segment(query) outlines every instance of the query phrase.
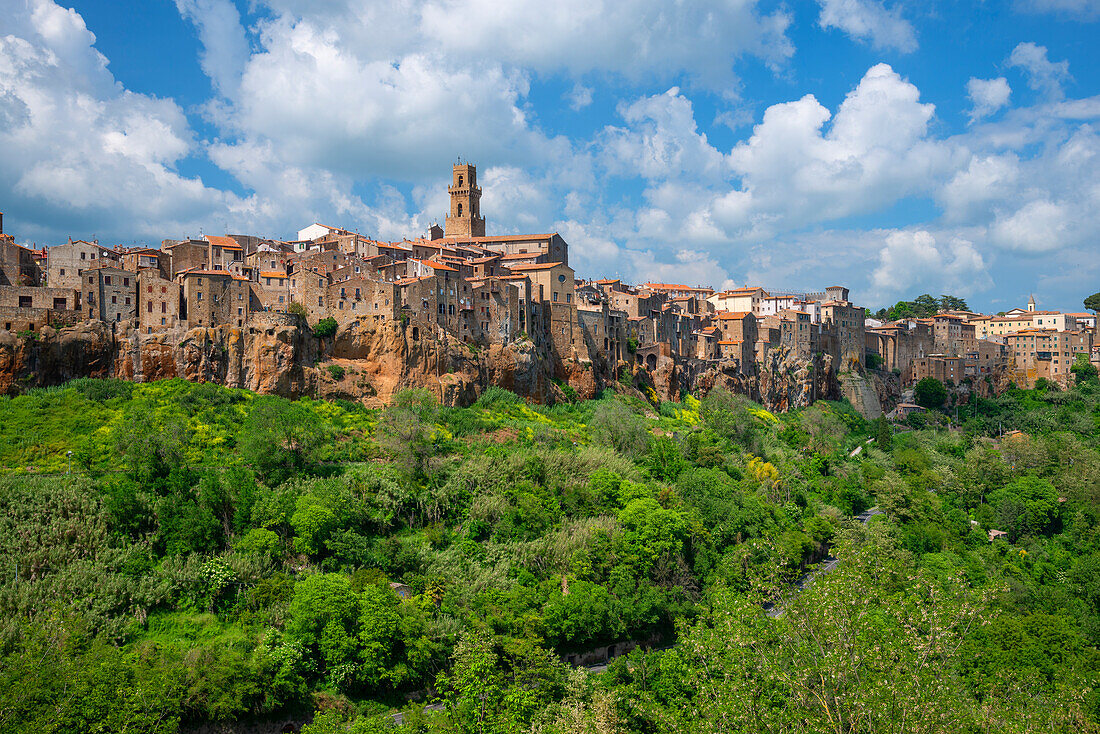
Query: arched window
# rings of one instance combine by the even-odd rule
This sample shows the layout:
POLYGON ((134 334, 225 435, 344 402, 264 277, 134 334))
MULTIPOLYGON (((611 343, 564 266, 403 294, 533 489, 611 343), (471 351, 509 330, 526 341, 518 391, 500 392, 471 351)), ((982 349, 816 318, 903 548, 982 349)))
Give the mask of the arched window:
POLYGON ((462 187, 463 185, 464 178, 462 174, 459 174, 458 179, 458 187, 462 187))
POLYGON ((459 217, 463 216, 463 208, 462 203, 459 203, 457 209, 457 213, 459 217))

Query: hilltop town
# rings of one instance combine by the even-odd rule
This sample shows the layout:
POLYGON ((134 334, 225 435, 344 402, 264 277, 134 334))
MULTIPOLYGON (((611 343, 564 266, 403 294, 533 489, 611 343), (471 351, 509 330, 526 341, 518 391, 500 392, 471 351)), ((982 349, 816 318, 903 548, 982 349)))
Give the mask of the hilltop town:
MULTIPOLYGON (((1095 314, 1038 310, 1035 300, 997 316, 958 310, 893 321, 874 320, 838 284, 807 293, 776 292, 759 286, 726 290, 667 283, 628 284, 616 279, 579 280, 569 262, 569 246, 559 233, 487 235, 475 165, 453 166, 449 216, 418 238, 382 242, 348 229, 317 223, 302 228, 293 242, 246 235, 207 235, 198 239, 164 240, 159 249, 110 247, 93 240, 74 240, 37 250, 21 246, 0 226, 0 338, 36 340, 81 323, 97 322, 137 343, 197 329, 266 330, 310 325, 318 335, 396 327, 407 345, 423 342, 463 345, 472 351, 526 344, 559 383, 596 366, 589 387, 628 376, 676 399, 682 391, 720 379, 758 398, 777 374, 802 373, 804 397, 764 400, 779 408, 834 396, 836 375, 875 373, 890 376, 897 394, 927 376, 952 386, 975 383, 1033 385, 1039 378, 1065 386, 1072 380, 1070 368, 1077 358, 1098 362, 1095 314), (819 384, 820 373, 834 377, 819 384)), ((136 380, 148 372, 140 366, 132 372, 136 380)))

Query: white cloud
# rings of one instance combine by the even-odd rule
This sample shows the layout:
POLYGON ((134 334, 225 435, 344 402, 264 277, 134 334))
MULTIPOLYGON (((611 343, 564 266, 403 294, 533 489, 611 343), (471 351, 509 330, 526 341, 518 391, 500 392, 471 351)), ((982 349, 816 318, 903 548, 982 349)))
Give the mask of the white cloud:
POLYGON ((823 129, 831 113, 812 96, 770 107, 748 141, 736 145, 730 155, 733 171, 742 178, 742 190, 729 193, 714 210, 727 228, 743 227, 745 217, 773 220, 781 227, 798 226, 880 209, 907 195, 929 191, 954 164, 951 147, 928 137, 928 126, 934 115, 934 105, 919 102, 919 90, 886 64, 873 66, 840 106, 827 131, 823 129))
POLYGON ((697 128, 692 103, 680 93, 679 88, 674 87, 662 94, 643 98, 628 104, 620 104, 618 111, 628 127, 609 127, 604 130, 601 143, 604 164, 610 172, 631 177, 638 176, 649 179, 676 178, 686 173, 693 177, 706 178, 722 174, 724 167, 723 157, 697 128))
POLYGON ((44 223, 24 233, 33 237, 46 232, 46 227, 71 226, 76 234, 124 230, 132 235, 158 237, 166 226, 184 227, 211 209, 231 210, 238 206, 238 197, 205 187, 199 179, 180 176, 174 166, 193 152, 196 143, 182 110, 174 102, 126 91, 111 77, 106 60, 94 47, 95 39, 79 15, 45 0, 38 0, 5 17, 8 34, 0 39, 0 114, 11 124, 0 127, 0 180, 6 183, 4 194, 20 217, 44 223))
POLYGON ((593 100, 593 89, 577 82, 570 91, 565 96, 573 110, 578 111, 590 105, 593 100))
POLYGON ((1012 196, 1018 189, 1021 175, 1019 159, 1013 152, 1001 155, 977 156, 971 158, 966 168, 957 172, 936 194, 943 208, 945 221, 953 224, 987 220, 992 214, 991 205, 1012 196))
POLYGON ((1071 18, 1089 21, 1097 19, 1100 15, 1100 0, 1017 0, 1016 7, 1023 12, 1038 13, 1050 13, 1071 18))
POLYGON ((179 13, 197 27, 203 47, 200 57, 203 71, 214 82, 215 86, 222 94, 231 95, 235 94, 239 80, 249 56, 249 47, 237 8, 230 0, 175 0, 179 13))
POLYGON ((875 49, 891 48, 904 53, 915 51, 918 45, 915 31, 910 23, 901 16, 900 5, 889 9, 879 0, 817 0, 822 7, 818 22, 823 29, 836 28, 859 40, 869 41, 875 49))
POLYGON ((590 72, 613 73, 635 81, 671 79, 682 72, 707 88, 730 92, 737 81, 731 67, 740 57, 754 56, 777 65, 791 56, 793 49, 785 34, 791 18, 783 11, 761 14, 755 0, 729 0, 719 3, 669 3, 664 0, 562 0, 549 4, 541 0, 430 0, 419 7, 422 34, 457 57, 482 58, 489 48, 494 58, 538 71, 583 74, 590 72))
POLYGON ((918 292, 950 293, 966 297, 989 288, 992 284, 984 258, 969 241, 957 237, 941 245, 930 231, 923 230, 895 230, 885 234, 878 265, 872 275, 873 294, 881 303, 918 292))
POLYGON ((1009 65, 1023 69, 1027 77, 1029 88, 1043 92, 1053 98, 1061 98, 1063 94, 1062 84, 1070 79, 1067 61, 1051 62, 1048 58, 1048 49, 1031 42, 1022 42, 1015 47, 1008 60, 1009 65))
POLYGON ((1006 79, 1002 77, 986 80, 971 77, 967 85, 968 96, 973 106, 969 114, 971 123, 991 115, 1007 105, 1011 94, 1011 89, 1006 79))

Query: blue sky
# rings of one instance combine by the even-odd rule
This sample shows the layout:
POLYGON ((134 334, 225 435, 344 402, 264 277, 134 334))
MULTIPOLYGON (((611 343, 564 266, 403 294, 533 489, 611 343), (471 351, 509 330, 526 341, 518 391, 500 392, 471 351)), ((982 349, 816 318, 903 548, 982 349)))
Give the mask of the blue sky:
POLYGON ((561 231, 579 275, 724 286, 750 284, 790 291, 846 283, 858 302, 874 307, 926 292, 964 295, 974 307, 998 311, 1022 304, 1033 291, 1043 307, 1080 310, 1082 297, 1100 289, 1100 58, 1100 0, 1040 0, 892 2, 861 0, 674 2, 663 0, 372 0, 91 0, 70 5, 40 0, 0 0, 0 203, 7 231, 26 243, 53 244, 71 236, 129 245, 204 233, 243 232, 286 238, 315 219, 387 239, 417 235, 444 215, 450 164, 459 156, 478 163, 489 232, 561 231))

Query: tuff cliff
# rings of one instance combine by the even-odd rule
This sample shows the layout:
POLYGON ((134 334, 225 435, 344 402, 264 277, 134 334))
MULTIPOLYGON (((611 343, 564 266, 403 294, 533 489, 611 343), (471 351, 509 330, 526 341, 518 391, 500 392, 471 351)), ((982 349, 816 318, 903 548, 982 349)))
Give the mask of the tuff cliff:
POLYGON ((320 338, 286 318, 240 328, 227 326, 148 334, 99 322, 86 322, 60 330, 44 328, 34 339, 0 331, 0 393, 13 394, 29 387, 55 385, 76 377, 114 377, 142 382, 177 377, 293 397, 307 396, 358 401, 372 407, 386 405, 399 390, 412 387, 429 389, 445 405, 469 405, 491 384, 503 387, 540 403, 562 400, 569 387, 581 398, 591 398, 610 385, 620 390, 628 383, 663 400, 678 400, 684 392, 704 393, 719 384, 758 401, 771 410, 783 411, 808 405, 817 399, 841 396, 836 371, 828 357, 799 359, 781 349, 773 350, 755 375, 742 375, 735 364, 661 358, 653 371, 630 365, 613 365, 597 353, 584 360, 547 354, 529 340, 477 349, 444 334, 398 322, 356 322, 341 328, 334 336, 320 338))

